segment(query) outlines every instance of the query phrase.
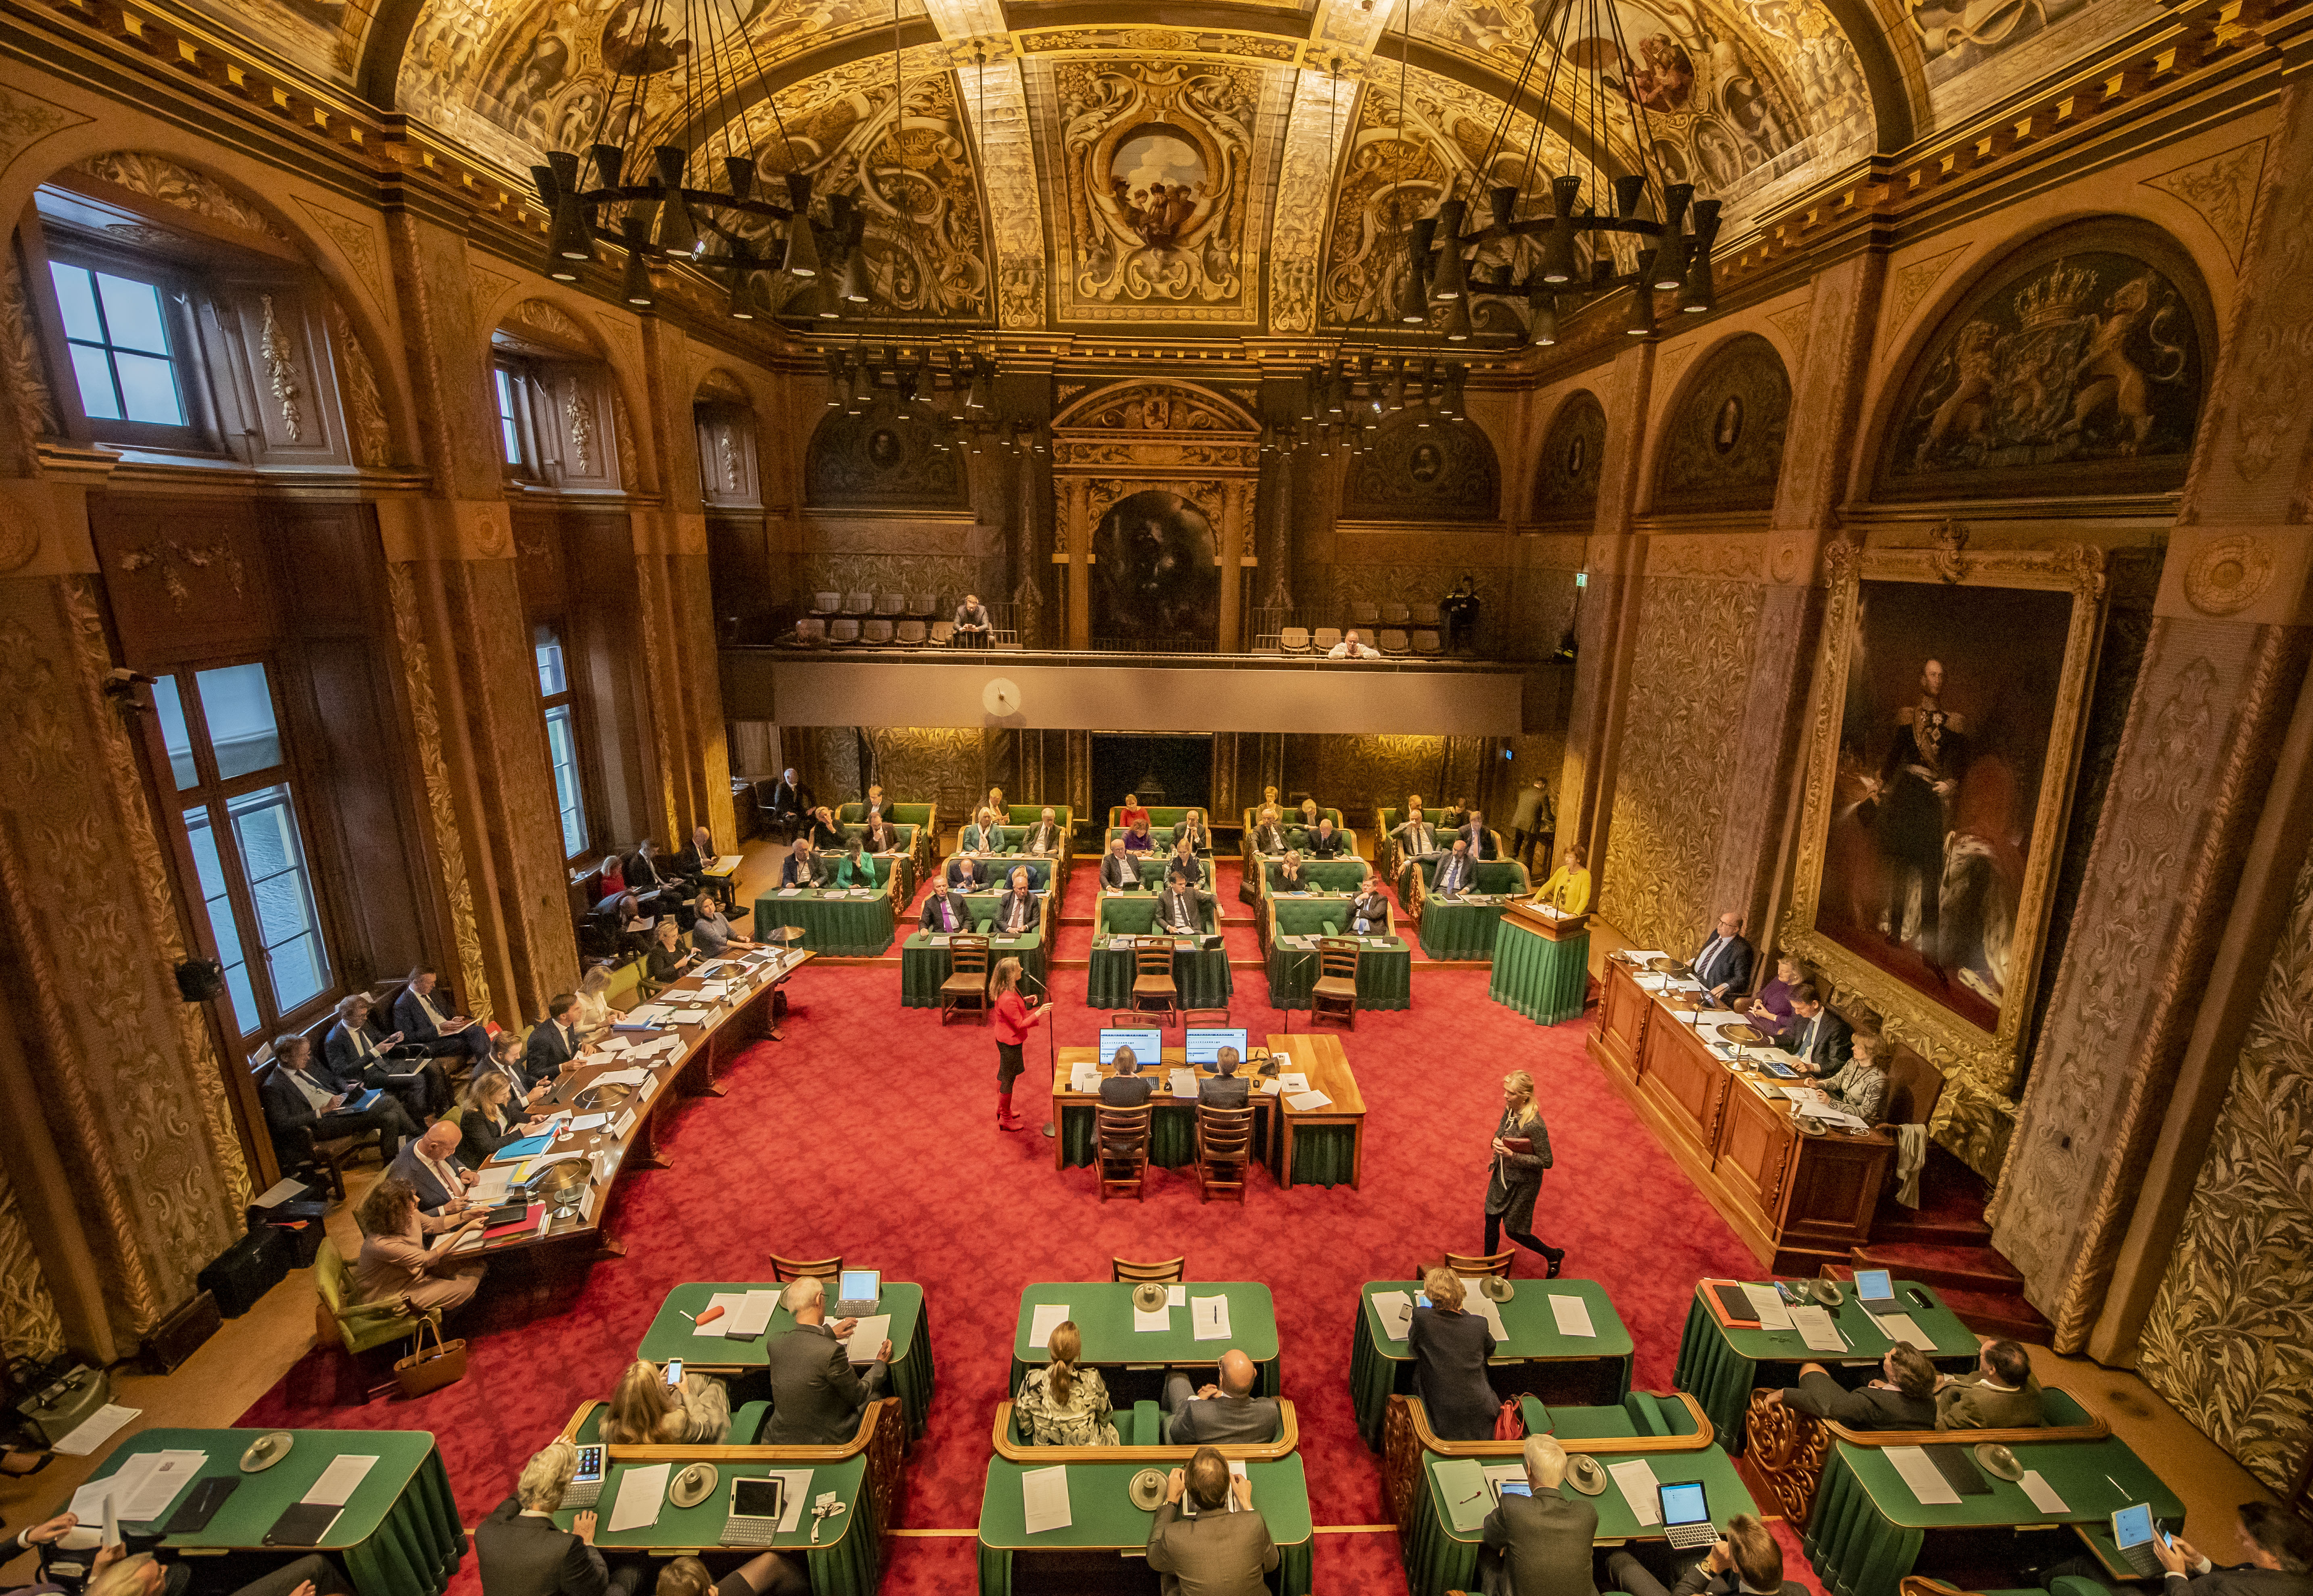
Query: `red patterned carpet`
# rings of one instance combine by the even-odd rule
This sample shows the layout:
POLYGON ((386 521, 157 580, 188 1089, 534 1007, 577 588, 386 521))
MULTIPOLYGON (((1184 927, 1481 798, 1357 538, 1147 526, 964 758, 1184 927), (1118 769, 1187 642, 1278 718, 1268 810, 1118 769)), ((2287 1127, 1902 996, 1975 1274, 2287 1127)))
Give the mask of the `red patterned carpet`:
MULTIPOLYGON (((1284 1394, 1297 1404, 1316 1524, 1360 1527, 1383 1521, 1377 1469, 1354 1429, 1348 1384, 1352 1314, 1360 1281, 1403 1276, 1420 1256, 1480 1248, 1484 1153, 1499 1111, 1499 1077, 1514 1066, 1534 1072, 1556 1153, 1536 1232, 1569 1250, 1568 1271, 1607 1285, 1637 1343, 1636 1384, 1667 1389, 1693 1280, 1750 1267, 1749 1255, 1587 1059, 1579 1022, 1543 1030, 1487 999, 1485 971, 1433 970, 1417 978, 1412 1011, 1364 1014, 1344 1041, 1368 1103, 1362 1189, 1278 1188, 1258 1171, 1245 1205, 1200 1206, 1192 1177, 1154 1171, 1147 1202, 1098 1202, 1089 1171, 1054 1171, 1047 1140, 993 1125, 994 1045, 986 1029, 897 1007, 897 961, 808 970, 795 982, 785 1043, 758 1045, 726 1076, 727 1096, 672 1104, 659 1141, 674 1167, 633 1174, 620 1187, 610 1218, 629 1253, 546 1287, 490 1280, 460 1330, 471 1341, 467 1379, 419 1400, 367 1399, 340 1355, 312 1353, 241 1420, 250 1425, 430 1429, 438 1436, 465 1521, 475 1523, 508 1492, 522 1462, 587 1398, 606 1396, 670 1286, 685 1280, 768 1278, 767 1252, 844 1258, 925 1285, 938 1379, 929 1430, 910 1453, 907 1528, 970 1531, 976 1523, 995 1403, 1003 1398, 1019 1290, 1037 1279, 1107 1279, 1112 1256, 1186 1257, 1191 1279, 1262 1279, 1273 1289, 1281 1328, 1284 1394)), ((1319 1593, 1403 1591, 1394 1533, 1320 1533, 1315 1560, 1319 1593)), ((972 1540, 895 1538, 884 1591, 969 1591, 973 1578, 972 1540)), ((1055 972, 1060 1044, 1091 1044, 1098 1020, 1083 1009, 1084 971, 1055 972)), ((1261 1033, 1283 1028, 1258 969, 1237 969, 1233 1020, 1261 1033)), ((1032 1126, 1044 1116, 1050 1053, 1039 1039, 1016 1106, 1032 1126)), ((1540 1274, 1540 1260, 1520 1257, 1517 1275, 1540 1274)), ((1244 919, 1226 878, 1223 906, 1244 919)))

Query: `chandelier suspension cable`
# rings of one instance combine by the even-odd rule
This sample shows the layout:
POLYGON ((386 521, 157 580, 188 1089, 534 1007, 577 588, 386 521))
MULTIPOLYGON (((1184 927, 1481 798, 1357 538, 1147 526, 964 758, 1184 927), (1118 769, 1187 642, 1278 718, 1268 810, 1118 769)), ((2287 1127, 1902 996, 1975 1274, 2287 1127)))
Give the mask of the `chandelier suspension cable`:
POLYGON ((778 133, 787 171, 798 170, 800 164, 778 106, 777 93, 769 85, 768 73, 756 50, 754 39, 743 23, 738 31, 756 82, 764 85, 763 101, 770 110, 778 133))

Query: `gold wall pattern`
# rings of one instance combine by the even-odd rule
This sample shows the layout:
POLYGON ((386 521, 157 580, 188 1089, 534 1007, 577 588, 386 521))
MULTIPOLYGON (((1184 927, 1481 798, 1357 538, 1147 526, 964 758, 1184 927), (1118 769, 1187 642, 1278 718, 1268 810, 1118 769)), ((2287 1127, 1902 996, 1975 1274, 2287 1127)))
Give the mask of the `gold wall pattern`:
POLYGON ((0 1357, 47 1357, 63 1350, 66 1335, 4 1167, 0 1167, 0 1357))
POLYGON ((65 128, 87 123, 92 118, 41 98, 13 90, 0 88, 0 171, 11 164, 18 153, 38 141, 65 128))
POLYGON ((2313 1193, 2306 1176, 2313 1167, 2313 855, 2309 855, 2296 879, 2294 899, 2159 1293, 2145 1326, 2139 1366, 2149 1382, 2274 1490, 2285 1490, 2313 1437, 2313 1193))
POLYGON ((2142 180, 2142 185, 2172 195, 2199 214, 2220 241, 2236 271, 2239 268, 2270 139, 2261 136, 2225 151, 2142 180))
POLYGON ((345 398, 356 461, 372 469, 384 469, 391 460, 391 431, 374 366, 342 306, 332 297, 328 304, 331 341, 338 359, 340 391, 345 398))
POLYGON ((1709 896, 1716 872, 1728 785, 1738 756, 1727 710, 1731 685, 1747 681, 1763 591, 1753 583, 1693 578, 1650 579, 1641 598, 1599 901, 1600 913, 1641 946, 1683 954, 1702 944, 1715 910, 1709 896))
MULTIPOLYGON (((984 794, 988 785, 983 733, 969 728, 884 728, 867 732, 876 777, 897 802, 939 802, 943 825, 961 825, 963 807, 984 794)), ((855 785, 842 795, 848 798, 864 793, 864 786, 855 785)))
POLYGON ((13 247, 0 250, 0 381, 4 381, 13 414, 22 467, 29 470, 35 467, 35 443, 38 437, 59 435, 62 429, 27 299, 24 281, 13 247))

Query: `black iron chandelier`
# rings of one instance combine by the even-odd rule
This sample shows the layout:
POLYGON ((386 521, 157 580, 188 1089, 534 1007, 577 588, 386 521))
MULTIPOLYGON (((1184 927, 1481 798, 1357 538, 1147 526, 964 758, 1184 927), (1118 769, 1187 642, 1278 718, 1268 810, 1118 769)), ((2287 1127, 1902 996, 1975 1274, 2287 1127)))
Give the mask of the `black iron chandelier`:
POLYGON ((1342 353, 1304 373, 1302 407, 1297 413, 1264 426, 1259 447, 1263 454, 1313 451, 1319 458, 1354 457, 1373 449, 1382 425, 1393 415, 1407 415, 1416 431, 1464 418, 1467 365, 1430 354, 1400 353, 1393 358, 1369 348, 1354 356, 1342 353))
POLYGON ((827 350, 825 356, 828 377, 827 408, 857 419, 878 413, 904 425, 926 426, 928 444, 935 452, 1043 456, 1049 454, 1049 431, 1042 421, 1008 413, 995 392, 996 364, 989 355, 949 344, 943 366, 936 346, 910 349, 889 344, 875 348, 863 346, 827 350))

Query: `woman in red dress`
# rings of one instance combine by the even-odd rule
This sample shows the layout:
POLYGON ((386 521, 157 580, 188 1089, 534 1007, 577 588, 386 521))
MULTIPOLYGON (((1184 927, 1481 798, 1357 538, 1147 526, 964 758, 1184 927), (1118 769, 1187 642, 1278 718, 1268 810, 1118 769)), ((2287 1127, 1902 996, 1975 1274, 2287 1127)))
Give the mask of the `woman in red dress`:
POLYGON ((993 1002, 993 1026, 999 1055, 998 1124, 1002 1130, 1017 1131, 1026 1127, 1012 1112, 1013 1084, 1024 1069, 1023 1047, 1030 1030, 1039 1023, 1051 1006, 1048 1001, 1031 1009, 1016 990, 1024 971, 1018 959, 1007 957, 996 965, 989 983, 993 1002))

